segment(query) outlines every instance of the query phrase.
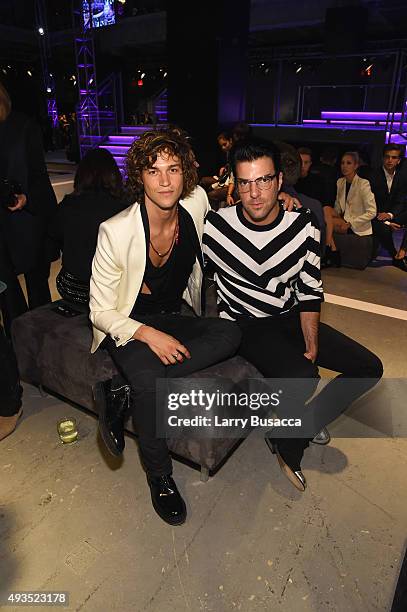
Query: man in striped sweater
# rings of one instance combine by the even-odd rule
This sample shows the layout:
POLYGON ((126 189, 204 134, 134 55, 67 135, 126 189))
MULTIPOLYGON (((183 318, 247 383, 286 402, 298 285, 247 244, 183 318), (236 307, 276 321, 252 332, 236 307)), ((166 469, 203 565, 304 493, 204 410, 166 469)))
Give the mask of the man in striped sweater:
MULTIPOLYGON (((292 385, 290 391, 298 412, 307 411, 316 433, 345 410, 352 402, 376 384, 384 371, 378 357, 356 342, 329 326, 320 322, 320 311, 323 293, 320 271, 320 233, 316 219, 308 209, 289 212, 283 210, 277 199, 282 181, 279 152, 272 143, 252 140, 237 144, 231 153, 231 163, 241 201, 237 206, 208 213, 203 241, 205 254, 215 269, 219 313, 221 317, 237 321, 244 336, 238 353, 248 360, 267 378, 301 378, 309 384, 292 385), (305 401, 313 394, 318 382, 318 365, 341 373, 304 407, 305 401)), ((279 437, 273 439, 266 434, 266 442, 277 455, 282 470, 299 490, 305 490, 306 482, 301 470, 301 461, 304 451, 312 437, 297 438, 279 437)))

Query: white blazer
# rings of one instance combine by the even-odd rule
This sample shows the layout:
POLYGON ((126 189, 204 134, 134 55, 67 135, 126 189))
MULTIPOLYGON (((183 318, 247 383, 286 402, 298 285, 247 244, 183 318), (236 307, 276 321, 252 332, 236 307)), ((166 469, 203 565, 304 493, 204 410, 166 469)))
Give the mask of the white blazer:
POLYGON ((352 231, 359 236, 372 235, 371 219, 375 218, 377 212, 374 194, 372 193, 369 181, 360 177, 355 175, 350 188, 347 199, 346 198, 346 178, 344 177, 337 180, 337 194, 334 208, 339 215, 343 217, 346 222, 350 223, 352 231))
MULTIPOLYGON (((132 319, 129 316, 141 288, 146 264, 146 245, 144 229, 139 202, 131 206, 100 225, 97 246, 92 265, 92 274, 90 284, 90 318, 93 328, 93 342, 90 352, 94 353, 108 334, 113 338, 117 346, 122 346, 129 342, 142 323, 132 319)), ((210 208, 205 191, 198 185, 190 196, 179 203, 191 214, 201 246, 205 217, 210 208)), ((187 284, 183 297, 199 316, 201 313, 201 300, 202 270, 197 257, 187 284)))

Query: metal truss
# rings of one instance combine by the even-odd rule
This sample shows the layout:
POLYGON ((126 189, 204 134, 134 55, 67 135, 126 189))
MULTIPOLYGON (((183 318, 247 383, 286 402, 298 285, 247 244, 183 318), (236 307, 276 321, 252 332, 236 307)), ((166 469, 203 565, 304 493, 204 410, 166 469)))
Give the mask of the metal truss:
POLYGON ((85 20, 89 27, 85 27, 84 13, 91 15, 90 0, 72 0, 73 24, 77 73, 77 82, 79 94, 79 99, 77 109, 77 118, 81 156, 90 148, 97 146, 101 142, 100 119, 96 72, 96 62, 93 35, 92 19, 85 20))
POLYGON ((47 20, 45 0, 35 0, 35 15, 38 40, 39 38, 40 56, 44 87, 46 93, 47 103, 47 113, 52 123, 53 127, 57 127, 58 119, 55 88, 55 79, 53 74, 50 70, 51 51, 49 34, 47 24, 47 20))

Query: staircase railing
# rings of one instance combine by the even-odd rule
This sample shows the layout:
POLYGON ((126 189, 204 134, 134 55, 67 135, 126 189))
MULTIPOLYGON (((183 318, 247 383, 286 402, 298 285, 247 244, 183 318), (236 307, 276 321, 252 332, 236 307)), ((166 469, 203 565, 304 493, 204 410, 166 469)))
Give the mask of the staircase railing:
POLYGON ((103 140, 111 134, 118 132, 124 116, 123 108, 122 87, 122 80, 121 73, 111 73, 99 84, 97 93, 100 123, 100 135, 103 140))

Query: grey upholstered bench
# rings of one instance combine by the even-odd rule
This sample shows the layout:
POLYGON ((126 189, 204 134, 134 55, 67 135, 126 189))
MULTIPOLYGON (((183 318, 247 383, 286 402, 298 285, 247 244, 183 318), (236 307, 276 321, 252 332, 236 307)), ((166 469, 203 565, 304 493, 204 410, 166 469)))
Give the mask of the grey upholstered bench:
MULTIPOLYGON (((40 386, 82 407, 96 412, 91 388, 96 382, 111 378, 117 371, 107 352, 99 349, 95 354, 90 355, 91 332, 87 315, 83 314, 72 318, 66 318, 52 310, 56 306, 56 302, 26 313, 15 320, 12 327, 12 336, 19 367, 21 379, 26 382, 40 386)), ((206 480, 209 475, 217 471, 239 444, 241 440, 234 438, 208 438, 202 439, 180 438, 168 440, 169 447, 175 457, 200 467, 202 480, 206 480)), ((226 378, 236 383, 252 378, 261 378, 260 374, 251 364, 239 357, 235 357, 190 376, 197 378, 226 378)), ((127 432, 134 433, 131 418, 126 426, 127 432)))

